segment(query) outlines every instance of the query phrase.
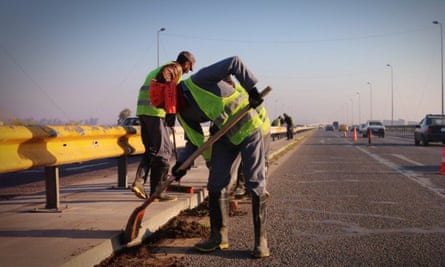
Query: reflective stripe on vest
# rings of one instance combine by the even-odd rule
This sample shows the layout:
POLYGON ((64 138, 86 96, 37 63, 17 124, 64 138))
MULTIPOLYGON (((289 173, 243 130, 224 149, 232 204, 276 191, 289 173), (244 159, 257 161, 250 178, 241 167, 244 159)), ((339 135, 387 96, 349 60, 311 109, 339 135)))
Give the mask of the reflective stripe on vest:
MULTIPOLYGON (((195 84, 193 82, 189 77, 184 82, 199 107, 214 124, 220 129, 231 119, 245 107, 249 104, 247 97, 236 90, 230 96, 226 97, 217 96, 207 90, 201 88, 195 84)), ((245 116, 227 132, 227 136, 232 143, 236 145, 240 144, 246 137, 253 133, 256 129, 262 125, 261 120, 257 112, 253 109, 251 109, 246 116, 245 116)))
POLYGON ((267 112, 264 106, 262 105, 258 107, 257 106, 257 111, 262 122, 262 131, 263 135, 267 134, 270 130, 271 123, 269 118, 267 114, 267 112))
MULTIPOLYGON (((264 105, 261 105, 256 108, 256 109, 262 122, 262 131, 263 135, 267 134, 270 130, 271 123, 269 117, 268 118, 266 107, 265 109, 264 105)), ((242 94, 246 95, 248 98, 248 94, 246 90, 238 83, 236 83, 234 87, 234 88, 242 94)))

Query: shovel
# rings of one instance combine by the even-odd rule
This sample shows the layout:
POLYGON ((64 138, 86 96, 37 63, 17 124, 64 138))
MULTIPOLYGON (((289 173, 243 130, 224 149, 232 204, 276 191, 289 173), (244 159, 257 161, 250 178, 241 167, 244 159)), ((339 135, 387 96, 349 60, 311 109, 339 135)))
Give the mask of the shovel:
MULTIPOLYGON (((191 186, 181 186, 181 184, 179 180, 178 185, 174 185, 170 184, 166 189, 168 191, 178 192, 187 193, 194 193, 194 188, 191 186)), ((174 151, 175 160, 179 159, 178 158, 178 152, 176 142, 176 136, 174 127, 170 127, 172 134, 173 139, 174 151)))
MULTIPOLYGON (((133 211, 128 220, 125 230, 123 234, 123 242, 126 244, 132 241, 138 236, 142 221, 145 213, 146 207, 150 204, 174 181, 176 177, 170 174, 166 181, 160 186, 159 185, 157 189, 149 198, 145 200, 143 204, 139 206, 133 211)), ((249 104, 236 115, 231 120, 212 136, 188 158, 178 167, 178 170, 186 170, 200 154, 214 143, 230 130, 233 126, 243 118, 249 111, 251 107, 249 104)), ((264 98, 272 89, 268 85, 261 93, 261 98, 264 98)))

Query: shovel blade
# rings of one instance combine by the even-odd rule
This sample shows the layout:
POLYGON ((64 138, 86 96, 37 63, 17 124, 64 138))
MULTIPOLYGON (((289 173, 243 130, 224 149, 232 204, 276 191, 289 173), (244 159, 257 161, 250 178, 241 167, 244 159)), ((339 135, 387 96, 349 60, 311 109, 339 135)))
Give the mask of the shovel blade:
POLYGON ((139 206, 141 207, 136 208, 130 216, 127 223, 125 230, 123 234, 123 243, 127 244, 133 240, 137 237, 139 233, 139 228, 140 230, 142 222, 145 212, 145 207, 139 206))

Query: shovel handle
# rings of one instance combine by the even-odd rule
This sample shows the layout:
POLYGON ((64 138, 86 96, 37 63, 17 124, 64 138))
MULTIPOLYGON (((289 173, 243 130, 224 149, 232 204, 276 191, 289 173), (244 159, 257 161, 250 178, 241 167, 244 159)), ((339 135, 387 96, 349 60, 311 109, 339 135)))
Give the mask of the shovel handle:
MULTIPOLYGON (((218 140, 225 134, 248 113, 251 108, 250 104, 245 107, 226 124, 206 141, 206 142, 191 154, 178 168, 180 170, 186 170, 190 166, 191 166, 194 160, 201 155, 204 151, 218 140)), ((158 190, 155 191, 150 198, 145 201, 143 205, 146 207, 150 203, 157 197, 175 180, 175 176, 170 175, 167 179, 162 185, 157 188, 158 190)), ((272 88, 268 86, 260 93, 261 99, 271 92, 272 88)))
MULTIPOLYGON (((126 243, 130 242, 138 235, 139 227, 145 212, 146 207, 151 203, 174 181, 176 177, 172 175, 169 175, 166 181, 158 186, 157 190, 147 199, 145 200, 143 204, 135 209, 128 220, 126 228, 124 232, 124 238, 126 243)), ((179 167, 180 170, 184 170, 189 167, 198 156, 206 149, 224 135, 228 131, 247 114, 251 107, 252 106, 248 105, 244 108, 233 118, 216 133, 206 142, 200 147, 185 161, 179 167)), ((270 87, 266 87, 260 94, 261 98, 264 98, 272 90, 270 87)))
MULTIPOLYGON (((190 155, 178 168, 180 170, 186 170, 200 154, 222 137, 225 134, 249 112, 251 106, 250 104, 245 107, 226 124, 218 131, 213 135, 201 146, 190 155)), ((268 85, 260 94, 261 98, 263 98, 271 92, 272 88, 268 85)))
MULTIPOLYGON (((203 152, 217 141, 231 129, 237 123, 243 118, 247 115, 247 114, 251 108, 250 104, 246 106, 237 114, 226 124, 213 135, 201 146, 190 155, 178 168, 178 170, 185 170, 192 165, 194 160, 203 152)), ((152 195, 153 199, 150 201, 151 197, 145 201, 144 205, 147 203, 146 207, 150 203, 168 187, 176 178, 176 177, 170 174, 166 181, 160 186, 157 189, 152 195)), ((260 94, 261 98, 263 98, 271 92, 272 88, 268 85, 260 94)))

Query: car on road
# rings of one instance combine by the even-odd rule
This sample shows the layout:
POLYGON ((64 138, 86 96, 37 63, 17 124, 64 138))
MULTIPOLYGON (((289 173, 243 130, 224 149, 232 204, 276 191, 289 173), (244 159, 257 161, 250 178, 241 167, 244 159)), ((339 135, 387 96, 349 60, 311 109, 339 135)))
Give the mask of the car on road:
POLYGON ((124 126, 138 126, 140 125, 140 121, 139 117, 127 117, 122 123, 121 125, 124 126))
POLYGON ((333 125, 326 125, 325 127, 325 131, 334 131, 334 129, 333 125))
POLYGON ((439 114, 427 114, 416 126, 414 133, 414 141, 415 145, 419 145, 421 143, 426 146, 431 142, 441 142, 445 145, 445 115, 439 114))
POLYGON ((366 129, 366 124, 364 123, 362 124, 360 124, 358 128, 358 134, 364 134, 362 133, 366 130, 365 127, 366 129))
POLYGON ((364 137, 368 137, 368 134, 370 130, 372 134, 372 136, 377 136, 383 138, 384 138, 385 134, 385 126, 384 126, 382 121, 376 120, 369 120, 367 122, 362 130, 362 136, 364 137))
POLYGON ((348 126, 345 124, 341 124, 339 128, 339 131, 346 132, 348 131, 348 126))
POLYGON ((352 133, 354 130, 355 129, 358 134, 359 130, 359 125, 353 124, 355 125, 351 125, 350 130, 352 133))

